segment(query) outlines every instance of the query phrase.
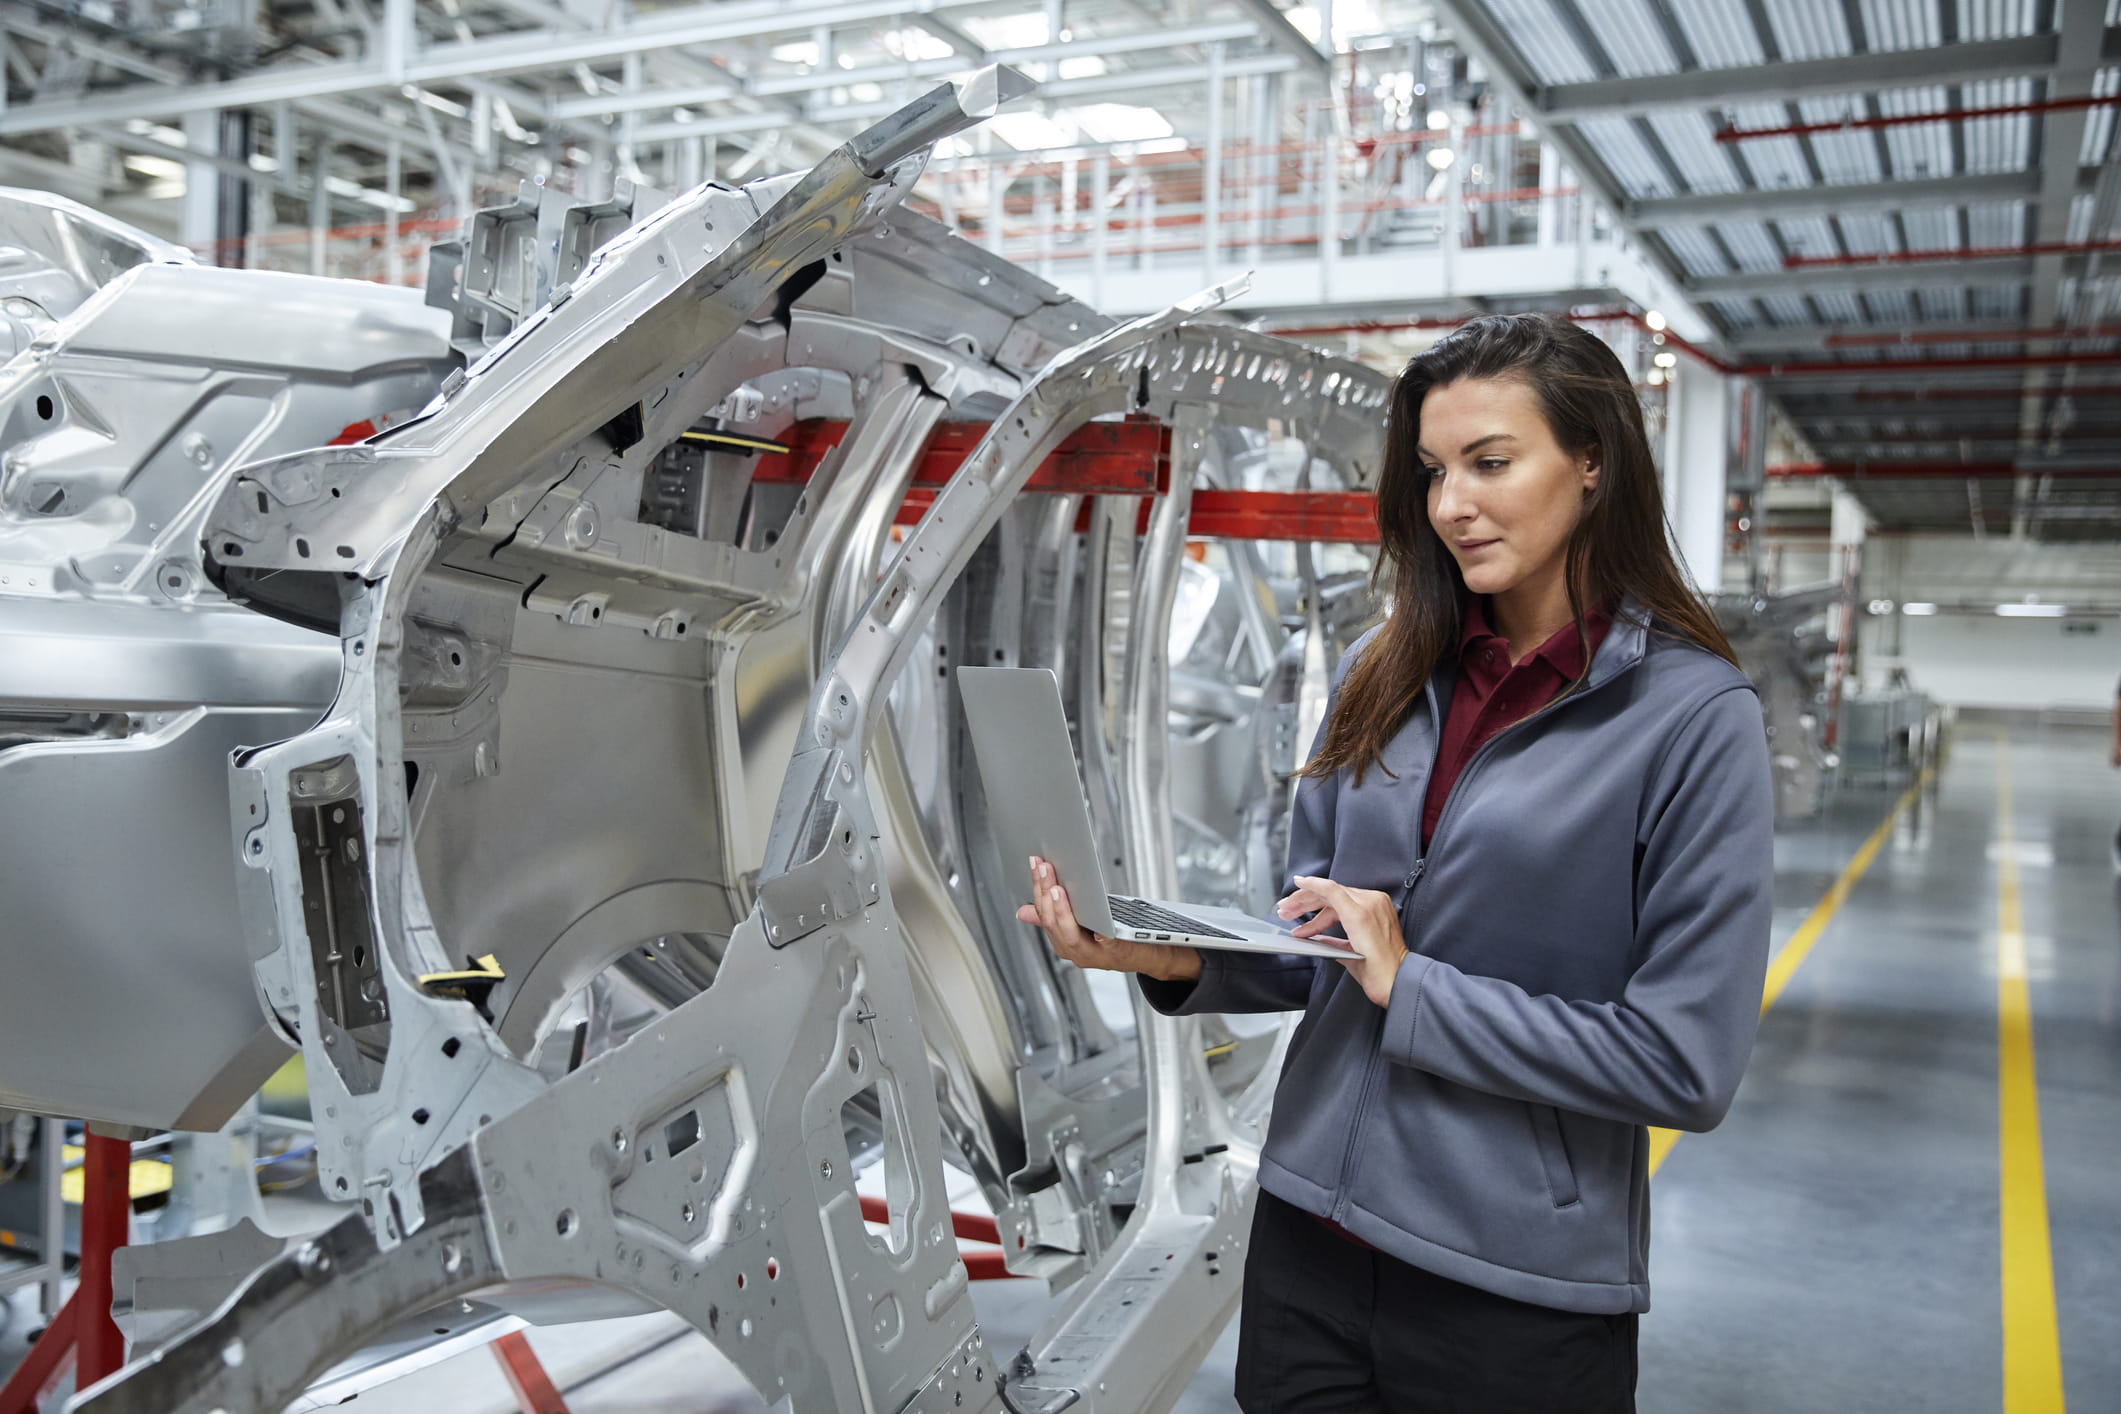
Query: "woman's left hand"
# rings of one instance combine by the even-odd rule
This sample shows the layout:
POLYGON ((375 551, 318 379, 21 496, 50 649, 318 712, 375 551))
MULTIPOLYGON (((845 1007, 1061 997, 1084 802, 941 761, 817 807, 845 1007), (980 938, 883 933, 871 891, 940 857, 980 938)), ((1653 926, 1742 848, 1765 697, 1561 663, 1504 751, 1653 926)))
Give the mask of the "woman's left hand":
POLYGON ((1339 960, 1376 1006, 1387 1007, 1400 964, 1408 954, 1397 909, 1388 892, 1349 888, 1328 879, 1311 876, 1294 876, 1299 888, 1277 907, 1285 918, 1322 909, 1331 909, 1356 956, 1339 960))

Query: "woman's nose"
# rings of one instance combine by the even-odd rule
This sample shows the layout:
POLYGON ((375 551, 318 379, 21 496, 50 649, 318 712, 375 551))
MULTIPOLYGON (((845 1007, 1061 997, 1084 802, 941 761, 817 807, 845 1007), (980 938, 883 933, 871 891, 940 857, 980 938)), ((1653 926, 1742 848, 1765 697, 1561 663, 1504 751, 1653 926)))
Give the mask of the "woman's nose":
POLYGON ((1461 522, 1473 518, 1474 510, 1471 500, 1465 493, 1463 480, 1447 472, 1437 484, 1432 501, 1431 518, 1439 525, 1461 522))

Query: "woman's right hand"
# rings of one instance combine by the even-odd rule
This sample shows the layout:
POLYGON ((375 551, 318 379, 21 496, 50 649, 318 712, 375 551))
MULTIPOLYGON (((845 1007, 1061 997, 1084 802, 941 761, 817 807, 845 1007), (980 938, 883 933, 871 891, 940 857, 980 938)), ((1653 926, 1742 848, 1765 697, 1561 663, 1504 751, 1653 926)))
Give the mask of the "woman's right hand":
POLYGON ((1058 957, 1084 968, 1139 973, 1161 980, 1191 980, 1201 975, 1199 954, 1192 947, 1114 939, 1082 927, 1075 919, 1064 888, 1059 883, 1050 864, 1037 856, 1030 857, 1033 902, 1019 907, 1018 920, 1041 927, 1058 957))

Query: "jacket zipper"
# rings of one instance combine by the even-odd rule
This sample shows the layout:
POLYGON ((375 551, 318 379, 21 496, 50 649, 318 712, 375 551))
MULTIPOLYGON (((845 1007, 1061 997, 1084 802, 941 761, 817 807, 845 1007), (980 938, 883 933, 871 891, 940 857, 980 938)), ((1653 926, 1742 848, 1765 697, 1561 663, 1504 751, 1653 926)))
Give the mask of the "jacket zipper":
MULTIPOLYGON (((1416 899, 1418 885, 1425 872, 1427 860, 1441 840, 1468 778, 1502 737, 1561 708, 1565 703, 1584 698, 1615 680, 1636 665, 1633 660, 1606 679, 1551 701, 1539 710, 1500 729, 1469 758, 1446 800, 1427 849, 1421 850, 1404 881, 1408 891, 1401 910, 1410 927, 1415 920, 1407 912, 1416 899)), ((1330 1219, 1339 1224, 1351 1207, 1351 1177, 1362 1147, 1366 1118, 1378 1075, 1389 1062, 1382 1057, 1380 1046, 1386 1011, 1378 1007, 1373 1048, 1344 1152, 1330 1219)), ((1426 689, 1438 745, 1429 762, 1432 771, 1441 746, 1442 718, 1431 677, 1426 689)))

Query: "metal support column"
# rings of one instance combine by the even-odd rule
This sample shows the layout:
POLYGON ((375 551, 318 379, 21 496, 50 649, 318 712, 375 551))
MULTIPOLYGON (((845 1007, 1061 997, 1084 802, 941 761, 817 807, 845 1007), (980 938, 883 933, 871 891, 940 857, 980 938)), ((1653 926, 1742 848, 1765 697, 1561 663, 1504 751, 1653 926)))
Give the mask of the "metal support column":
POLYGON ((402 285, 404 281, 403 259, 399 241, 399 213, 398 204, 402 183, 402 142, 392 137, 386 144, 385 190, 390 202, 385 208, 384 232, 385 250, 385 281, 392 285, 402 285))
POLYGON ((326 273, 326 232, 328 227, 330 208, 328 184, 330 165, 330 143, 321 131, 314 140, 311 164, 311 186, 308 218, 309 230, 309 274, 322 275, 326 273))
POLYGON ((1718 593, 1722 585, 1727 516, 1727 485, 1737 449, 1731 435, 1731 379, 1685 357, 1668 372, 1662 474, 1668 516, 1682 562, 1701 592, 1718 593))
POLYGON ((1249 217, 1248 264, 1255 269, 1262 263, 1269 207, 1268 194, 1270 188, 1277 188, 1280 102, 1281 88, 1279 75, 1260 75, 1253 78, 1254 99, 1251 141, 1253 148, 1249 169, 1249 217))
POLYGON ((254 144, 254 118, 250 109, 226 109, 219 111, 216 153, 225 158, 233 158, 246 165, 243 169, 219 167, 214 170, 214 234, 213 263, 228 268, 242 268, 247 263, 248 239, 251 229, 251 182, 237 171, 246 169, 254 144))
POLYGON ((991 253, 1002 255, 1003 239, 1003 222, 1005 211, 1005 179, 1002 165, 994 154, 988 153, 986 168, 987 185, 986 246, 991 253))
POLYGON ((1108 244, 1108 211, 1110 180, 1110 162, 1108 149, 1100 147, 1093 156, 1090 207, 1092 222, 1090 237, 1091 303, 1093 307, 1103 308, 1108 244))
POLYGON ((1542 135, 1540 141, 1539 195, 1537 205, 1537 244, 1542 247, 1550 247, 1556 243, 1560 198, 1552 194, 1561 186, 1561 163, 1557 148, 1542 135))
POLYGON ((1211 286, 1217 282, 1220 259, 1221 169, 1222 165, 1225 44, 1217 40, 1209 46, 1207 77, 1207 124, 1202 191, 1202 284, 1211 286))
POLYGON ((1060 188, 1060 224, 1056 227, 1055 236, 1058 243, 1079 246, 1081 241, 1079 232, 1081 203, 1080 180, 1080 159, 1070 155, 1062 165, 1060 188))

